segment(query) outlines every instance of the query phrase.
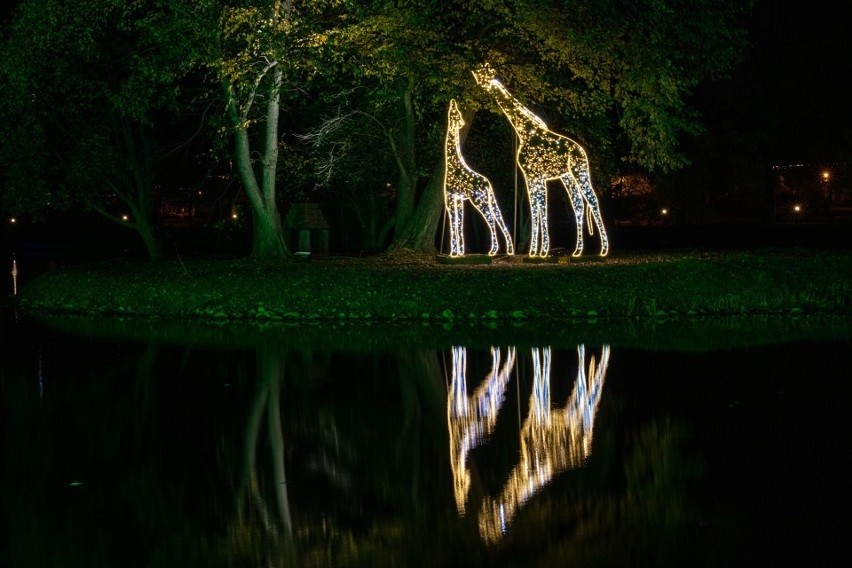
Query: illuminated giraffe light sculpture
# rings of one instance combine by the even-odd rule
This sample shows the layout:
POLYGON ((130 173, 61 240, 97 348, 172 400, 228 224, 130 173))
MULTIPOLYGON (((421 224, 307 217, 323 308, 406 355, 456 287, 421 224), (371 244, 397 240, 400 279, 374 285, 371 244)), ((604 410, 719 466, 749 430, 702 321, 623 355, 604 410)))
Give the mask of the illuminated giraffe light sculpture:
POLYGON ((576 220, 577 241, 573 256, 580 256, 583 249, 583 235, 584 199, 588 204, 601 238, 601 257, 608 254, 608 241, 599 208, 598 200, 591 185, 588 159, 585 151, 577 142, 549 130, 545 122, 514 98, 496 77, 494 69, 486 63, 478 67, 473 73, 476 82, 493 96, 517 134, 519 142, 516 158, 525 178, 531 209, 531 220, 532 228, 530 257, 547 257, 549 249, 549 239, 547 213, 547 181, 559 179, 564 185, 570 197, 576 220))
POLYGON ((501 366, 501 351, 491 347, 492 367, 482 384, 478 386, 470 397, 467 393, 466 368, 466 347, 454 346, 452 350, 453 356, 452 381, 448 398, 448 420, 450 444, 450 461, 453 477, 455 498, 459 513, 464 515, 467 498, 471 483, 471 478, 467 466, 468 453, 488 439, 496 425, 498 415, 504 400, 507 385, 515 363, 515 347, 509 347, 505 363, 501 366))
POLYGON ((587 375, 585 368, 585 347, 581 344, 578 348, 579 367, 574 389, 564 409, 551 409, 550 386, 550 348, 533 348, 534 382, 529 404, 530 410, 520 432, 520 460, 511 473, 500 495, 495 499, 488 497, 484 500, 479 518, 480 533, 485 541, 492 543, 500 540, 514 517, 527 501, 555 476, 563 471, 581 466, 591 452, 594 422, 609 361, 610 349, 605 344, 598 364, 592 354, 587 375))
POLYGON ((499 247, 496 229, 498 225, 506 240, 506 252, 510 255, 514 254, 512 238, 500 212, 491 183, 486 177, 472 170, 465 162, 461 153, 459 132, 465 123, 455 100, 450 100, 448 114, 448 126, 445 145, 446 164, 444 182, 444 197, 445 205, 450 221, 451 257, 464 256, 463 215, 464 201, 469 200, 486 221, 491 233, 491 247, 488 254, 493 257, 498 251, 499 247))

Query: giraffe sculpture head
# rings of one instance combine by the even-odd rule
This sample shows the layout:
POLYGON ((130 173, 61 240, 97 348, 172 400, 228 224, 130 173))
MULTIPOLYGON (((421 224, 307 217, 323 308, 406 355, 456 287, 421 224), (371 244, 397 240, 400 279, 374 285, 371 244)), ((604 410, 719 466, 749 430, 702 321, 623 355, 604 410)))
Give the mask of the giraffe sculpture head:
POLYGON ((465 124, 465 122, 454 98, 450 100, 448 114, 448 130, 453 131, 459 131, 465 124))
POLYGON ((478 85, 479 85, 489 91, 493 85, 492 81, 496 80, 496 72, 492 66, 486 62, 477 66, 472 72, 474 78, 478 85))

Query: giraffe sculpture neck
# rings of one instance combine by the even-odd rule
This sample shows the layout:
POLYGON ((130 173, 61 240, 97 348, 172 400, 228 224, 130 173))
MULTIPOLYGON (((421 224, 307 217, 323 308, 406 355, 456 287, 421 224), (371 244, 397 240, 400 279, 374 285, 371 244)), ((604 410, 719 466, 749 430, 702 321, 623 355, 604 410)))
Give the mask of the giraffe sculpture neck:
POLYGON ((499 81, 493 80, 491 85, 495 93, 495 100, 516 131, 522 144, 524 143, 528 133, 534 132, 540 130, 547 130, 547 127, 543 120, 538 117, 523 105, 515 98, 509 92, 499 81))
POLYGON ((463 157, 458 150, 460 146, 460 129, 454 128, 450 128, 447 132, 445 142, 445 155, 448 164, 453 159, 458 159, 462 164, 466 165, 463 157))

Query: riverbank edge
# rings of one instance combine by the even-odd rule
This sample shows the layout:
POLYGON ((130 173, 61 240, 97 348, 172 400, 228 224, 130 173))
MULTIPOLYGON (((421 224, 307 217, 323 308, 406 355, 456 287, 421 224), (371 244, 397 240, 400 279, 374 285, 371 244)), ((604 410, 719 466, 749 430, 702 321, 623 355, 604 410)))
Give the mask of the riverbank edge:
POLYGON ((214 322, 245 321, 290 323, 322 321, 496 322, 551 321, 613 319, 662 319, 682 317, 819 314, 852 315, 852 262, 847 254, 822 251, 768 249, 744 252, 635 253, 626 256, 561 264, 528 264, 503 261, 489 266, 440 264, 430 255, 401 258, 330 259, 302 262, 243 259, 166 261, 155 264, 122 260, 66 267, 49 272, 24 285, 12 303, 24 313, 122 317, 200 319, 214 322))

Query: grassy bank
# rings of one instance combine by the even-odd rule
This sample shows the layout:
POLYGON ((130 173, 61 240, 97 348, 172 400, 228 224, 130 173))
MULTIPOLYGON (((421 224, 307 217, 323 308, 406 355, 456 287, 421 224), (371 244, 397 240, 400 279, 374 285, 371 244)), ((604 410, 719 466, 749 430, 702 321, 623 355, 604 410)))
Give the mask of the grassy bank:
POLYGON ((524 320, 622 318, 671 318, 713 315, 831 313, 852 314, 852 262, 847 254, 799 249, 767 250, 746 252, 640 253, 566 264, 536 265, 499 261, 489 266, 439 264, 428 255, 365 259, 335 258, 297 262, 238 260, 167 261, 155 264, 118 261, 62 268, 43 275, 25 286, 18 299, 19 306, 30 313, 59 313, 223 320, 299 321, 308 320, 524 320))

